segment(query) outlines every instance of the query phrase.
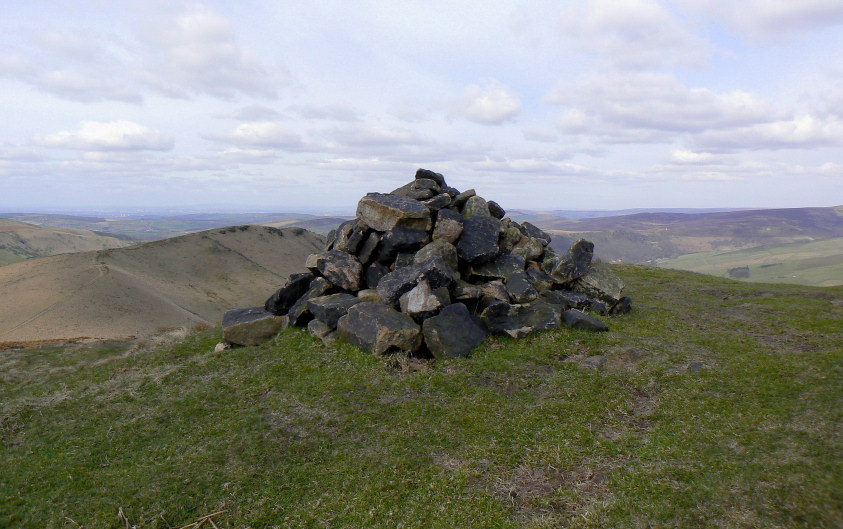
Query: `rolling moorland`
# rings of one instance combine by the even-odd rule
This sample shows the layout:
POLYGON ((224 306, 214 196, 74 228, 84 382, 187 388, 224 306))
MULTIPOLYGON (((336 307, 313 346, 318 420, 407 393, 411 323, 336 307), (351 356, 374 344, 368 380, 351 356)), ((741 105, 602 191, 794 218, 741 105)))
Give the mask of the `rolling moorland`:
POLYGON ((129 237, 121 234, 111 234, 70 227, 57 226, 53 227, 42 227, 27 223, 13 220, 0 218, 0 266, 35 258, 54 255, 124 247, 134 243, 129 237))
POLYGON ((319 236, 299 228, 278 229, 256 226, 240 226, 211 230, 125 248, 92 251, 47 257, 0 267, 0 339, 0 343, 34 342, 47 340, 116 339, 146 335, 166 328, 218 324, 224 311, 236 307, 261 305, 272 290, 283 283, 291 273, 303 271, 306 257, 324 246, 324 240, 319 236))
MULTIPOLYGON (((563 251, 579 238, 585 238, 595 243, 598 258, 612 262, 644 263, 695 271, 741 280, 783 282, 820 286, 843 285, 843 206, 825 208, 804 208, 765 210, 662 210, 654 212, 622 211, 611 212, 562 210, 549 212, 513 211, 509 214, 515 221, 530 221, 553 235, 553 248, 563 251), (749 273, 729 274, 731 269, 749 266, 749 273), (759 255, 768 256, 760 262, 759 255)), ((324 235, 348 218, 297 214, 232 214, 124 217, 116 218, 51 215, 17 214, 12 219, 48 226, 74 227, 139 240, 155 240, 233 224, 257 224, 278 228, 298 226, 324 235)), ((0 240, 0 260, 4 246, 0 240)))
POLYGON ((691 273, 643 266, 614 265, 636 306, 630 314, 607 319, 611 332, 598 334, 566 328, 536 333, 521 340, 492 337, 465 359, 425 362, 398 355, 376 358, 346 344, 330 350, 302 329, 288 329, 263 346, 212 352, 221 332, 218 327, 191 333, 172 344, 138 341, 59 345, 0 351, 0 441, 5 455, 0 466, 0 527, 130 527, 173 528, 212 521, 216 527, 499 527, 503 528, 714 527, 826 528, 843 526, 843 372, 843 289, 744 283, 691 273))

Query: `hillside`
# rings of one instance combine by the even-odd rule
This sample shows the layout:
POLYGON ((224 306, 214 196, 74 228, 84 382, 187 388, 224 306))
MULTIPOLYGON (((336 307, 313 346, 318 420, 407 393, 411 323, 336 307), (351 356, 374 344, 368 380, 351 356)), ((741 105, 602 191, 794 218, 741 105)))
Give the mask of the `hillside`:
POLYGON ((90 230, 66 227, 42 227, 27 223, 4 218, 0 218, 0 266, 33 258, 87 251, 124 247, 134 243, 127 237, 95 232, 90 230))
POLYGON ((843 285, 843 237, 810 241, 768 245, 728 252, 706 252, 683 255, 677 258, 660 260, 656 264, 664 267, 692 271, 747 281, 804 284, 814 286, 830 286, 843 285))
POLYGON ((321 230, 325 217, 296 213, 198 213, 171 215, 133 214, 105 216, 23 213, 8 214, 11 219, 41 226, 80 228, 120 237, 125 237, 145 241, 160 240, 190 233, 235 225, 262 225, 279 228, 300 227, 319 233, 325 233, 341 222, 339 220, 326 230, 321 230))
POLYGON ((212 516, 216 527, 516 528, 705 527, 776 527, 789 529, 843 526, 843 391, 843 325, 843 289, 743 283, 690 273, 629 265, 616 267, 637 307, 629 314, 609 319, 610 332, 595 334, 566 328, 534 334, 520 340, 490 338, 468 358, 428 363, 397 356, 375 357, 345 344, 332 351, 303 330, 288 329, 264 346, 213 352, 220 328, 201 331, 176 344, 151 350, 132 344, 72 345, 0 352, 0 441, 5 452, 0 473, 0 527, 184 527, 212 516))
POLYGON ((582 236, 594 242, 599 255, 604 261, 645 262, 692 253, 736 250, 758 246, 843 237, 843 205, 838 207, 729 211, 702 213, 643 213, 596 218, 570 219, 550 219, 543 215, 538 224, 554 235, 554 248, 565 248, 582 236))
POLYGON ((88 252, 37 259, 0 267, 0 342, 16 342, 86 337, 106 339, 148 334, 162 328, 197 325, 218 325, 223 311, 235 307, 259 305, 293 272, 302 271, 307 255, 324 246, 321 237, 298 228, 280 229, 253 226, 240 226, 202 232, 121 249, 88 252))

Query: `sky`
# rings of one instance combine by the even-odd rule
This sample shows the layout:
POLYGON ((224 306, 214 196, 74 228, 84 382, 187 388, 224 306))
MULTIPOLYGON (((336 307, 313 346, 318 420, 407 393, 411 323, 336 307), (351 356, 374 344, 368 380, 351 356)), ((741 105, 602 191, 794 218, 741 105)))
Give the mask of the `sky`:
POLYGON ((220 2, 0 0, 0 212, 69 211, 247 211, 351 213, 366 192, 388 192, 412 179, 420 166, 444 174, 449 184, 461 190, 470 188, 508 209, 568 209, 801 207, 843 205, 843 3, 839 0, 749 0, 437 1, 240 1, 220 2))

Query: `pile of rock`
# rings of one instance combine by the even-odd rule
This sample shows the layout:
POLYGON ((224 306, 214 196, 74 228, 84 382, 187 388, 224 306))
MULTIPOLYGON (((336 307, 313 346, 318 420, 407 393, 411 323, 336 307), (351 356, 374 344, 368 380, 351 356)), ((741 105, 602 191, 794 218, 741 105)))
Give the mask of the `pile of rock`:
POLYGON ((377 355, 397 350, 440 357, 465 356, 491 333, 520 337, 534 331, 566 325, 595 331, 609 330, 604 323, 593 316, 628 312, 631 308, 631 299, 622 296, 623 282, 604 264, 593 260, 593 243, 580 239, 565 254, 558 254, 549 247, 550 235, 526 221, 519 225, 508 218, 500 205, 476 195, 474 189, 461 192, 447 185, 442 174, 419 168, 413 181, 387 194, 369 193, 359 201, 356 217, 329 234, 326 251, 309 256, 305 264, 310 272, 295 274, 259 308, 237 309, 224 314, 223 339, 231 344, 254 345, 269 338, 286 326, 307 326, 311 333, 329 343, 339 337, 377 355))

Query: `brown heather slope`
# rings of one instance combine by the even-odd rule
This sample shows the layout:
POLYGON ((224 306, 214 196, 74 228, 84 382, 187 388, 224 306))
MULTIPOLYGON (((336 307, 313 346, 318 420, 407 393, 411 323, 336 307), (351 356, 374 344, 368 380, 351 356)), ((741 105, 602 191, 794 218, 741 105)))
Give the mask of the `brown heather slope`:
POLYGON ((240 226, 207 231, 120 249, 88 252, 37 259, 0 267, 0 342, 25 342, 86 337, 100 339, 116 339, 153 333, 163 328, 219 323, 223 312, 230 308, 259 305, 292 273, 303 271, 306 256, 323 248, 323 238, 298 228, 280 230, 257 226, 240 226))
POLYGON ((27 223, 4 218, 0 218, 0 265, 32 258, 63 254, 124 247, 133 243, 123 238, 100 233, 84 229, 63 227, 42 227, 27 223))

